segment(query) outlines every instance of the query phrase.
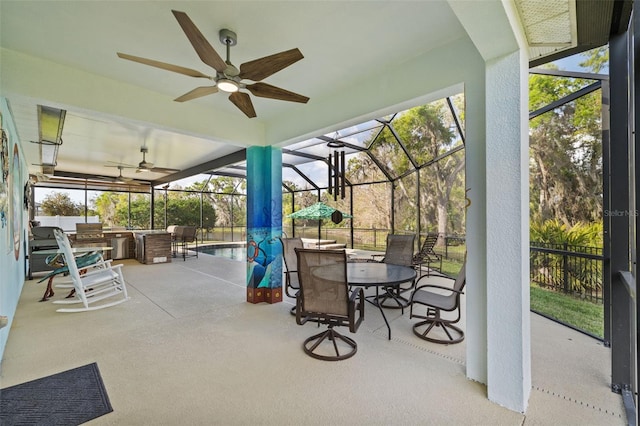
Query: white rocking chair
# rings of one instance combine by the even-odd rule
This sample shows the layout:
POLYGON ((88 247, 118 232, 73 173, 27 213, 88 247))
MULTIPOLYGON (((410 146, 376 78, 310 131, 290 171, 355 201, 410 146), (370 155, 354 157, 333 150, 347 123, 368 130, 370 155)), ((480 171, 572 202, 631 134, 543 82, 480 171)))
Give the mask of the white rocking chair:
POLYGON ((130 299, 127 294, 125 281, 121 269, 122 265, 115 265, 105 262, 102 268, 93 269, 81 275, 69 241, 67 235, 56 229, 54 233, 58 244, 65 258, 75 293, 73 298, 53 301, 54 304, 82 304, 82 307, 64 308, 58 309, 57 312, 80 312, 96 310, 117 305, 130 299))

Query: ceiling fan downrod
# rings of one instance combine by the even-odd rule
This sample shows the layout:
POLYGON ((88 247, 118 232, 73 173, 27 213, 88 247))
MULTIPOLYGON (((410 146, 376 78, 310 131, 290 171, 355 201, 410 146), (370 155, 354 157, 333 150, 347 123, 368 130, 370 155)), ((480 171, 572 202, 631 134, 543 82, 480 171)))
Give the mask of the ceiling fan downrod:
POLYGON ((219 39, 222 44, 226 46, 226 63, 231 66, 230 55, 230 47, 237 45, 237 37, 236 33, 228 29, 221 29, 219 32, 219 39))
MULTIPOLYGON (((239 70, 233 65, 230 59, 230 54, 231 46, 237 45, 237 37, 236 33, 228 29, 221 29, 219 32, 219 38, 222 43, 226 46, 226 60, 227 68, 223 71, 224 76, 235 81, 237 84, 238 82, 235 78, 239 75, 239 70)), ((230 87, 226 90, 223 86, 219 86, 223 91, 232 92, 237 91, 237 87, 230 87)))

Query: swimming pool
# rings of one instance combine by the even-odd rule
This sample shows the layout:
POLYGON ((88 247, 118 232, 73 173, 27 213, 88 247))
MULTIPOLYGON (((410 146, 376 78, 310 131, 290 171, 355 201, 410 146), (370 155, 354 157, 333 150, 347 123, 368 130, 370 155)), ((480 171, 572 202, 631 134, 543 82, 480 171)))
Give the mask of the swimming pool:
POLYGON ((198 248, 199 252, 212 255, 217 256, 228 258, 233 260, 242 261, 246 261, 247 252, 245 247, 241 246, 226 247, 222 246, 202 246, 198 248))

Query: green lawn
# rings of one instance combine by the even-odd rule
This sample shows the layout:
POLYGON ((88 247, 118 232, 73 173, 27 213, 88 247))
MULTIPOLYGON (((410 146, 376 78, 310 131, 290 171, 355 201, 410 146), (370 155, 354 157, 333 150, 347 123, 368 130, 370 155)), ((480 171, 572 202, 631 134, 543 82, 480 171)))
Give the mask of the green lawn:
MULTIPOLYGON (((604 338, 604 309, 603 305, 580 299, 557 292, 541 288, 533 283, 530 288, 530 301, 531 309, 599 337, 604 338)), ((447 275, 455 277, 461 268, 461 262, 451 259, 443 259, 443 263, 442 272, 447 275)))
POLYGON ((604 338, 604 308, 602 304, 598 304, 588 301, 581 300, 564 294, 544 289, 532 284, 531 287, 531 309, 549 316, 599 337, 604 338))

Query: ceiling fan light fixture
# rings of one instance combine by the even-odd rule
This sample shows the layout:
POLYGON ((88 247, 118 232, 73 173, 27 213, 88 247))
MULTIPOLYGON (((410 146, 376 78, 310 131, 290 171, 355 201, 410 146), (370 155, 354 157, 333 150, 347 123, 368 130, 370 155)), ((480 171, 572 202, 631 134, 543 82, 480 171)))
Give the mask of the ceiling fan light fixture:
POLYGON ((224 78, 217 81, 217 87, 221 90, 228 93, 233 93, 238 91, 239 89, 239 84, 233 80, 224 78))

